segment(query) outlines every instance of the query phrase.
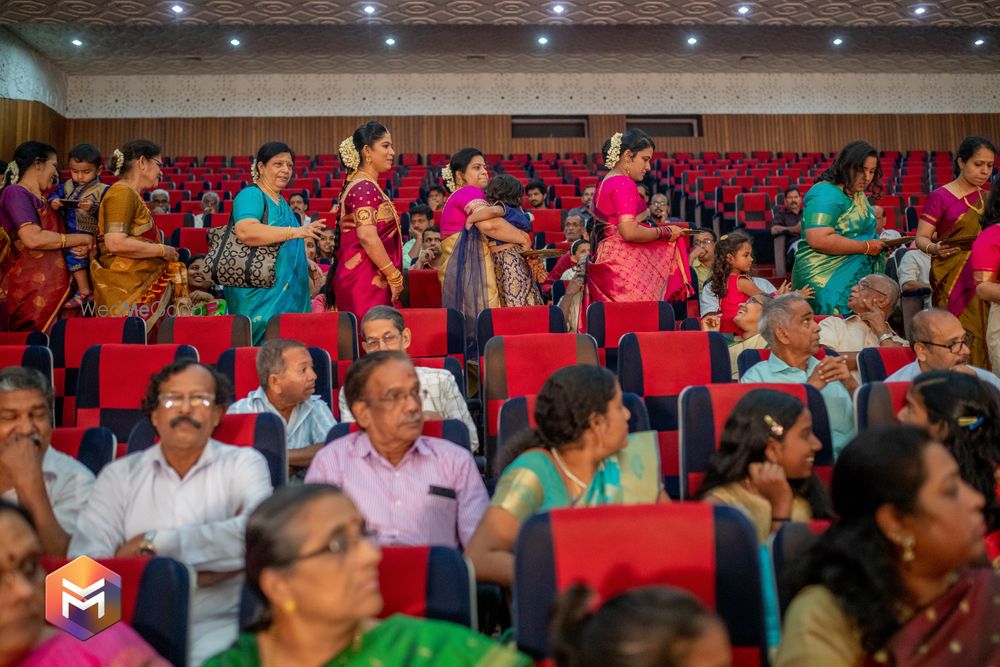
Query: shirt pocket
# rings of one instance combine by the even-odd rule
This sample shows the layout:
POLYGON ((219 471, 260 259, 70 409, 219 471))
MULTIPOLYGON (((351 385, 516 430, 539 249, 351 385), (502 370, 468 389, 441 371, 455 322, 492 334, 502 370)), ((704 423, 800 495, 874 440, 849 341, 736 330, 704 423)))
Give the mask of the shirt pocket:
POLYGON ((447 486, 431 484, 426 493, 426 503, 427 513, 426 520, 428 528, 428 543, 432 545, 442 545, 452 547, 457 546, 457 513, 458 507, 457 490, 447 486))

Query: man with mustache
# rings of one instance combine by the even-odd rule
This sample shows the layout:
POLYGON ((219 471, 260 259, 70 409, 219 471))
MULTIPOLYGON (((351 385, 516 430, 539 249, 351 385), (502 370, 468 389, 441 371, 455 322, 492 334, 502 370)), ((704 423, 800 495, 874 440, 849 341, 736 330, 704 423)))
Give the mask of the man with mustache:
POLYGON ((308 348, 301 341, 277 339, 265 342, 258 352, 256 364, 260 386, 228 408, 228 414, 260 413, 270 412, 279 416, 284 423, 290 475, 301 478, 315 455, 324 445, 327 433, 337 423, 329 406, 314 392, 317 377, 308 348))
POLYGON ((83 464, 51 447, 53 394, 48 380, 37 370, 14 366, 0 370, 0 497, 23 506, 33 518, 45 555, 64 557, 72 535, 76 531, 77 517, 93 486, 94 476, 83 464))
POLYGON ((232 390, 227 379, 213 369, 186 358, 170 364, 152 377, 142 405, 160 437, 159 443, 143 451, 113 461, 102 470, 79 520, 69 548, 70 557, 87 555, 93 558, 164 556, 181 561, 198 574, 191 605, 191 665, 200 665, 206 658, 228 647, 236 638, 239 601, 244 563, 244 537, 247 516, 272 490, 268 466, 262 454, 252 448, 227 445, 210 438, 223 415, 232 390))
POLYGON ((451 442, 422 435, 424 420, 420 381, 409 357, 402 351, 376 351, 368 354, 352 364, 344 383, 345 399, 361 430, 330 443, 316 455, 306 475, 305 483, 327 483, 339 486, 353 499, 369 526, 377 531, 380 545, 441 545, 457 548, 466 546, 489 503, 486 490, 471 453, 451 442))

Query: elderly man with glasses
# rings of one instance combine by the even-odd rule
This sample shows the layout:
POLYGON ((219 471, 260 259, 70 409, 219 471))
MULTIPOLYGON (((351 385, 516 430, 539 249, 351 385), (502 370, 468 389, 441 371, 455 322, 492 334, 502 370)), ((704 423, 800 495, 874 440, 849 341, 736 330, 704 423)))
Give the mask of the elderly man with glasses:
POLYGON ((471 453, 454 443, 422 435, 424 417, 421 385, 417 370, 403 351, 375 351, 352 364, 344 383, 347 404, 361 429, 329 444, 316 455, 306 475, 305 483, 327 483, 339 486, 353 499, 369 526, 377 531, 381 545, 439 545, 465 548, 489 504, 487 492, 471 453))
POLYGON ((847 360, 848 367, 859 384, 860 378, 856 356, 863 348, 884 347, 902 347, 907 345, 907 341, 895 334, 887 321, 894 311, 899 301, 900 292, 898 284, 883 274, 871 274, 861 279, 851 290, 847 305, 854 314, 847 318, 827 317, 820 322, 820 344, 837 352, 847 360))
POLYGON ((970 345, 972 338, 964 329, 959 319, 947 310, 934 308, 916 313, 911 324, 911 346, 917 359, 889 376, 885 382, 910 382, 920 374, 931 370, 948 370, 971 371, 981 380, 1000 389, 1000 379, 995 374, 980 368, 969 366, 971 355, 970 345))
POLYGON ((273 491, 265 458, 253 448, 227 445, 210 438, 221 419, 232 391, 227 380, 213 369, 186 358, 169 365, 152 377, 143 404, 161 440, 147 450, 112 461, 100 472, 69 546, 69 557, 85 555, 95 558, 163 556, 181 561, 198 574, 191 605, 191 665, 200 665, 206 658, 228 647, 237 638, 239 601, 244 563, 244 537, 247 515, 273 491))
MULTIPOLYGON (((421 400, 424 417, 431 420, 452 419, 463 421, 469 429, 473 453, 479 451, 479 442, 476 428, 466 403, 451 372, 444 369, 416 366, 415 371, 421 386, 421 400)), ((405 352, 411 344, 411 330, 405 326, 403 315, 397 310, 388 306, 375 306, 366 313, 360 323, 362 342, 366 353, 386 350, 405 352)), ((347 423, 355 420, 344 386, 339 392, 339 408, 341 419, 347 423)))

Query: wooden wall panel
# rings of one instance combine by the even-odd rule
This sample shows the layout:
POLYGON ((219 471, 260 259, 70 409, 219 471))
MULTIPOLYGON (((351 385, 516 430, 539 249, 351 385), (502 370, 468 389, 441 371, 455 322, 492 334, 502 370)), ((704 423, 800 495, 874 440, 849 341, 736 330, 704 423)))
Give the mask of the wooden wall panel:
POLYGON ((61 152, 65 151, 65 121, 61 115, 41 102, 0 98, 0 158, 10 160, 17 146, 27 140, 36 140, 51 144, 61 152))

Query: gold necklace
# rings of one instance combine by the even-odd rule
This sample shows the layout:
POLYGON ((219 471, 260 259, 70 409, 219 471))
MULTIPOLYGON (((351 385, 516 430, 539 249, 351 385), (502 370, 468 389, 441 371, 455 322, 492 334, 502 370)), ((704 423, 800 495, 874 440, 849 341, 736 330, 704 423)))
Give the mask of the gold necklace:
POLYGON ((982 215, 985 211, 985 201, 983 197, 981 188, 977 187, 976 192, 979 196, 980 207, 977 207, 971 203, 967 199, 968 195, 964 195, 962 199, 965 204, 979 215, 982 215))

